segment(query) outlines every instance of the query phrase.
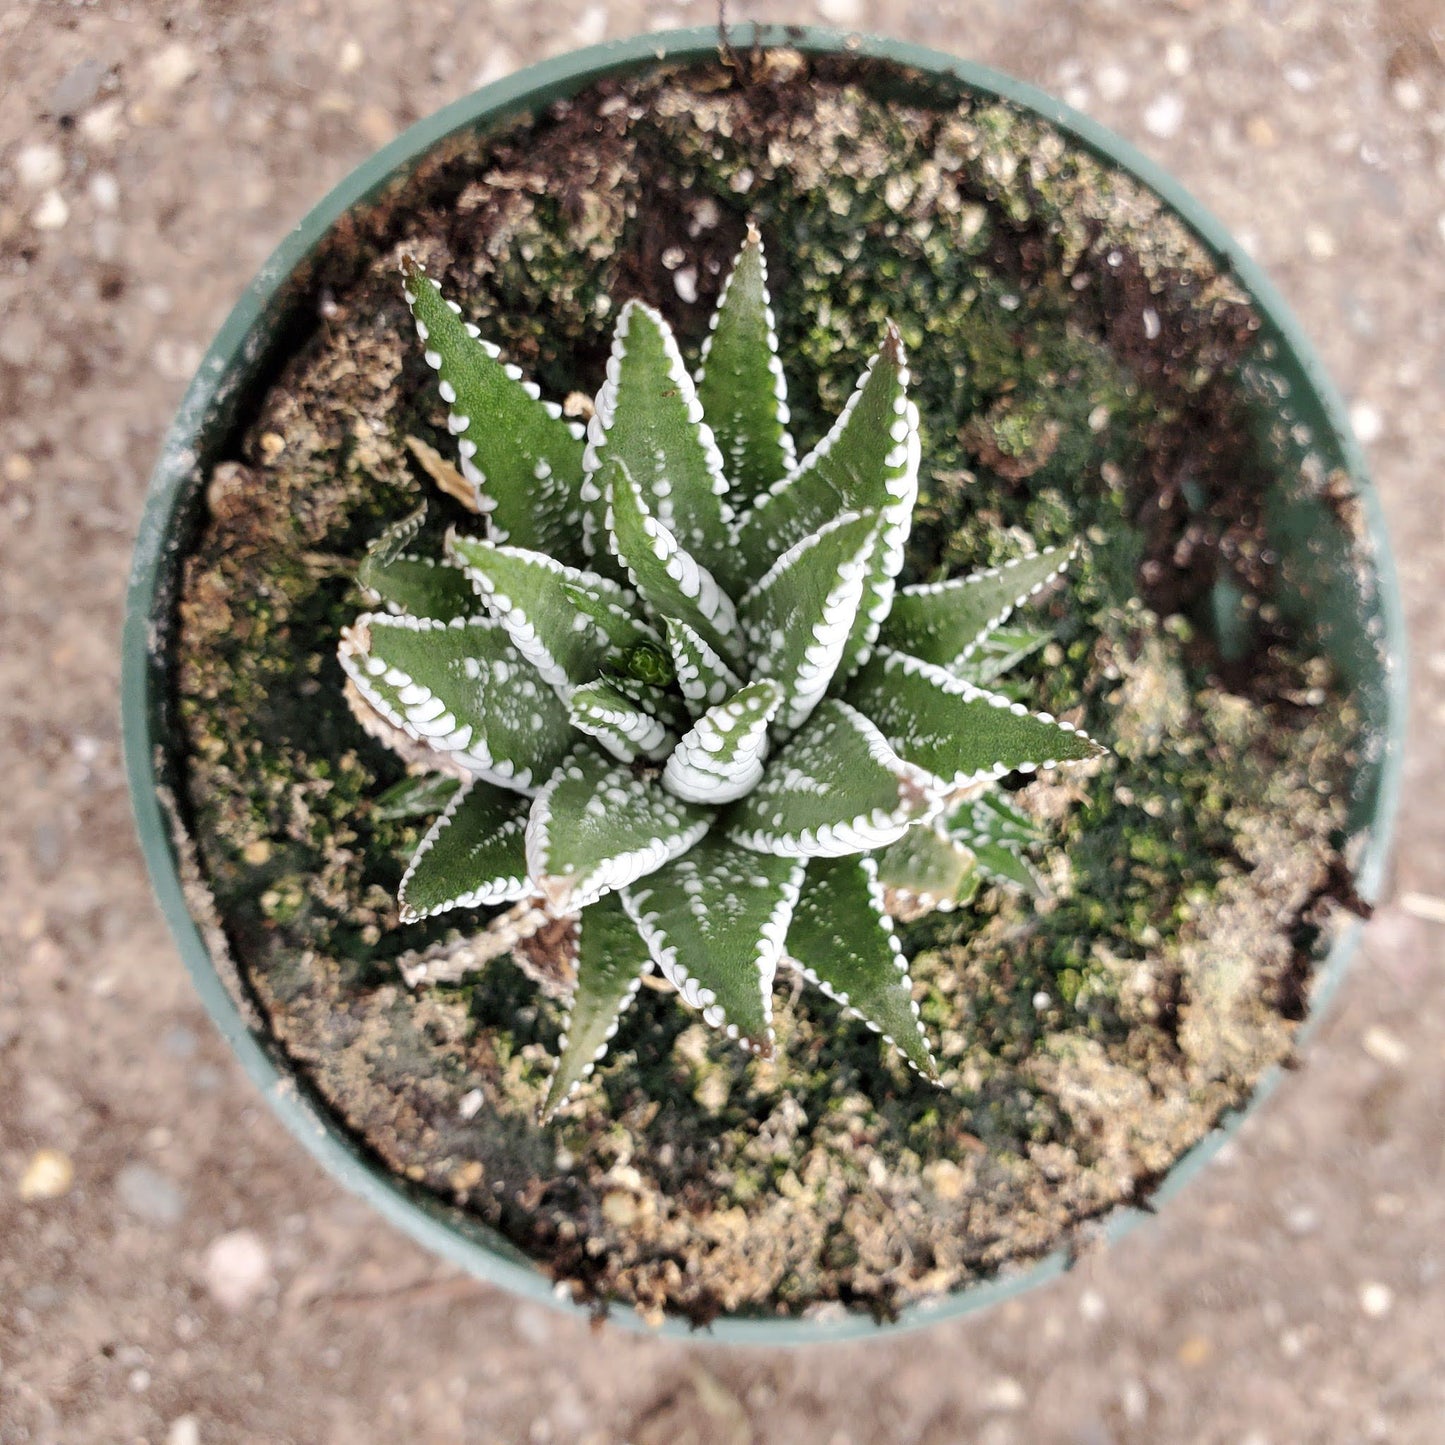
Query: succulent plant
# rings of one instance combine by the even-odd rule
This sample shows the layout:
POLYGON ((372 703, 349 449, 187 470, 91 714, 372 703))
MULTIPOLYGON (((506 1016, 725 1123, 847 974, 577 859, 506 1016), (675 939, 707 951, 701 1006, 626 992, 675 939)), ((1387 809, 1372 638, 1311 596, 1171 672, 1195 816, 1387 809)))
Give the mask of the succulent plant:
POLYGON ((604 382, 585 430, 503 358, 413 261, 403 262, 405 293, 457 439, 463 497, 482 520, 480 537, 449 533, 439 560, 412 551, 420 514, 387 531, 367 553, 357 580, 374 607, 345 632, 339 649, 356 715, 422 775, 409 794, 435 807, 454 789, 406 868, 399 899, 404 922, 460 907, 515 905, 488 926, 499 950, 541 933, 562 960, 568 1014, 543 1112, 549 1116, 595 1068, 646 971, 655 966, 704 1020, 756 1052, 771 1052, 773 976, 784 960, 888 1041, 922 1075, 937 1075, 891 919, 957 904, 982 875, 1034 887, 1025 853, 1038 831, 991 786, 1007 775, 1091 758, 1103 750, 1081 732, 989 686, 1046 636, 1004 627, 1012 611, 1061 573, 1072 552, 1055 548, 964 577, 896 589, 917 494, 921 442, 902 341, 891 325, 831 431, 800 461, 795 453, 759 234, 751 227, 720 297, 694 380, 665 319, 639 300, 620 307, 604 382))

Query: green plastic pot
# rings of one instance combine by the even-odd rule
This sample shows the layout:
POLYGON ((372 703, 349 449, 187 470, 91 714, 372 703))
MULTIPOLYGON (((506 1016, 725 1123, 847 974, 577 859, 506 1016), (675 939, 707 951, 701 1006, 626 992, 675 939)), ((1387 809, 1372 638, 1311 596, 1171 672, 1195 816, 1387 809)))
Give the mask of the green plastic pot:
MULTIPOLYGON (((157 789, 183 791, 167 649, 180 564, 198 523, 201 481, 244 422, 244 405, 270 380, 293 332, 299 288, 288 284, 345 214, 378 201, 436 144, 457 131, 493 126, 577 93, 600 78, 642 72, 662 61, 702 61, 717 55, 717 30, 698 28, 611 42, 550 60, 475 92, 411 128, 349 175, 298 224, 254 279, 207 352, 172 425, 150 485, 134 557, 123 637, 123 725, 127 770, 140 837, 159 901, 205 1006, 222 1034, 289 1129, 333 1176, 423 1245, 476 1276, 529 1299, 579 1310, 526 1255, 475 1219, 391 1173, 366 1154, 298 1076, 273 1040, 250 1026, 221 976, 185 898, 173 840, 157 789)), ((1350 578, 1348 544, 1320 503, 1295 500, 1271 508, 1272 541, 1305 578, 1292 606, 1336 661, 1360 700, 1378 746, 1360 770, 1353 819, 1365 842, 1355 873, 1358 893, 1369 901, 1380 889, 1398 792, 1405 697, 1403 617, 1381 511, 1337 392, 1276 290, 1224 228, 1155 163, 1097 124, 1035 89, 992 70, 911 44, 791 27, 740 25, 729 34, 734 46, 792 47, 808 53, 879 59, 928 72, 934 82, 1007 101, 1041 117, 1100 157, 1137 177, 1171 207, 1252 297, 1263 321, 1262 345, 1294 423, 1308 429, 1315 450, 1350 475, 1364 507, 1368 577, 1362 590, 1350 578)), ((704 1338, 735 1344, 801 1344, 902 1330, 973 1312, 1049 1280, 1068 1267, 1062 1250, 1012 1272, 905 1311, 886 1325, 860 1313, 813 1321, 734 1316, 718 1319, 704 1338)), ((1171 1169, 1153 1199, 1157 1207, 1180 1190, 1278 1084, 1279 1070, 1266 1074, 1247 1108, 1233 1113, 1171 1169)), ((1307 1036, 1343 976, 1360 928, 1355 924, 1321 962, 1307 1036)), ((1147 1215, 1120 1207, 1104 1223, 1111 1240, 1123 1235, 1147 1215)), ((609 1318, 631 1328, 651 1329, 628 1307, 614 1307, 609 1318)), ((664 1334, 689 1334, 687 1322, 669 1318, 660 1328, 664 1334)))

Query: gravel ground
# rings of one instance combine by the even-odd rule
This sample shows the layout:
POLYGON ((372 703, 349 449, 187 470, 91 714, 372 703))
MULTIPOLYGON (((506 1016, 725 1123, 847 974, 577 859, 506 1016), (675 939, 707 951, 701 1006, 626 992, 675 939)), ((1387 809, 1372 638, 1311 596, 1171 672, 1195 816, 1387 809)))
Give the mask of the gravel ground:
POLYGON ((769 16, 892 32, 982 59, 1055 90, 1159 157, 1239 234, 1280 283, 1349 396, 1393 525, 1414 638, 1414 731, 1395 877, 1359 965, 1306 1061, 1218 1163, 1152 1226, 1025 1301, 897 1343, 782 1354, 692 1347, 593 1330, 450 1273, 334 1188, 269 1114, 202 1014, 150 897, 130 828, 116 719, 117 642, 130 545, 154 451, 199 353, 262 258, 324 189, 405 124, 515 66, 611 35, 711 19, 705 5, 378 3, 13 0, 0 13, 0 730, 12 780, 0 843, 9 900, 0 927, 0 1442, 227 1442, 819 1442, 1295 1445, 1299 1442, 1439 1442, 1445 1423, 1445 980, 1445 817, 1434 733, 1445 724, 1445 626, 1428 602, 1445 568, 1438 397, 1445 378, 1445 37, 1436 0, 1181 0, 1145 6, 1130 0, 835 0, 771 6, 769 16))

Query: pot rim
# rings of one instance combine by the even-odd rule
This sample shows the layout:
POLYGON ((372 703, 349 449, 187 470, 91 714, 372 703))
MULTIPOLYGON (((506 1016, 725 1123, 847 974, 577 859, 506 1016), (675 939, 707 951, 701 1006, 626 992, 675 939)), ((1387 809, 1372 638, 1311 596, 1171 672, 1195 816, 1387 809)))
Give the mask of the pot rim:
MULTIPOLYGON (((122 646, 122 730, 128 784, 143 851, 162 912, 211 1019, 286 1126, 339 1184, 364 1198, 416 1242, 486 1282, 576 1315, 590 1314, 499 1233, 388 1171, 348 1136, 264 1031, 253 1031, 224 981, 188 906, 168 819, 162 806, 157 718, 168 680, 157 601, 173 560, 175 521, 192 496, 205 440, 259 364, 268 322, 292 272, 313 252, 339 218, 408 174, 420 156, 457 130, 502 122, 576 92, 599 79, 717 55, 719 29, 695 27, 610 41, 546 60, 473 92, 414 125, 347 175, 294 227, 258 272, 210 345, 167 433, 145 500, 128 586, 122 646)), ((1382 750, 1356 883, 1360 897, 1373 901, 1381 890, 1399 798, 1407 693, 1402 605, 1383 513, 1341 398, 1304 333, 1275 287, 1214 216, 1156 163, 1101 125, 1036 88, 990 68, 916 44, 819 28, 745 23, 728 28, 728 42, 904 65, 1030 111, 1106 162, 1133 175, 1163 201, 1249 294, 1284 357, 1292 359, 1317 404, 1363 507, 1376 575, 1384 660, 1382 750)), ((725 1315, 703 1332, 671 1314, 656 1328, 625 1304, 610 1305, 607 1318, 632 1330, 732 1345, 795 1345, 891 1334, 970 1314, 1055 1278, 1070 1266, 1060 1250, 934 1300, 911 1305, 887 1323, 856 1311, 812 1319, 725 1315)), ((1185 1187, 1278 1086, 1284 1071, 1278 1065, 1265 1072, 1247 1103, 1226 1113, 1206 1136, 1171 1167, 1152 1199, 1162 1204, 1185 1187)), ((1311 1010, 1296 1036, 1302 1044, 1315 1030, 1341 982, 1361 929, 1354 921, 1317 966, 1311 1010)), ((1111 1244, 1149 1216, 1144 1210, 1120 1205, 1100 1221, 1111 1244)))

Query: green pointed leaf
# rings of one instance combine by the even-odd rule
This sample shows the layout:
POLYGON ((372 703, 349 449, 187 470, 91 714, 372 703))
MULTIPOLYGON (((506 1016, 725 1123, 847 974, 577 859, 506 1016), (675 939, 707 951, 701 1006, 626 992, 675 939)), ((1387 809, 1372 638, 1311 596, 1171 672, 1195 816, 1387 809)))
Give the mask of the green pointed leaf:
POLYGON ((608 681, 598 680, 573 690, 570 700, 570 714, 574 728, 596 738, 612 756, 624 763, 630 763, 640 757, 652 761, 661 760, 673 750, 677 741, 676 735, 608 681))
MULTIPOLYGON (((979 640, 965 656, 948 669, 956 675, 983 688, 992 684, 1049 642, 1053 634, 1047 630, 1032 630, 1014 627, 997 627, 979 640)), ((1001 685, 994 690, 1006 690, 1001 685)))
POLYGON ((1044 841, 1046 836, 1033 820, 1012 807, 993 789, 975 798, 964 801, 947 820, 947 830, 950 836, 969 848, 976 858, 979 871, 992 878, 1024 889, 1036 898, 1044 895, 1043 885, 1036 871, 1023 855, 1026 848, 1044 841))
POLYGON ((1001 566, 942 582, 905 587, 897 594, 881 635, 885 646, 949 668, 967 659, 980 642, 1009 618, 1012 612, 1060 575, 1074 555, 1074 547, 1050 547, 1033 556, 1015 559, 1001 566))
POLYGON ((843 513, 788 550, 741 601, 743 633, 753 660, 753 676, 775 678, 785 696, 779 716, 779 728, 788 733, 802 724, 823 697, 837 669, 857 617, 878 530, 876 514, 843 513))
POLYGON ((935 779, 896 755, 877 728, 857 710, 836 699, 828 699, 768 764, 761 782, 728 812, 728 834, 751 849, 790 857, 838 856, 881 848, 936 811, 942 799, 935 779))
POLYGON ((573 688, 597 678, 615 649, 653 640, 652 631, 632 616, 627 607, 634 599, 615 583, 597 575, 566 566, 540 553, 449 535, 448 546, 526 661, 566 700, 573 688))
POLYGON ((338 658, 363 699, 392 726, 439 752, 450 754, 475 775, 526 793, 545 780, 565 755, 574 740, 564 707, 524 660, 498 622, 484 617, 444 624, 436 620, 367 613, 343 633, 338 658))
POLYGON ((610 762, 589 745, 575 750, 539 793, 533 805, 526 835, 528 870, 536 886, 556 911, 575 911, 657 869, 692 846, 704 835, 713 819, 711 812, 673 798, 652 782, 636 777, 627 765, 610 762))
POLYGON ((888 911, 896 917, 910 919, 935 911, 947 912, 970 899, 978 887, 974 856, 971 849, 938 831, 934 825, 922 825, 911 829, 894 843, 874 855, 888 911))
POLYGON ((399 891, 401 921, 411 922, 459 907, 484 907, 519 900, 534 891, 526 875, 524 833, 530 805, 524 797, 485 782, 474 782, 461 788, 421 841, 403 877, 399 891))
POLYGON ((698 716, 710 706, 722 701, 741 686, 740 680, 719 655, 689 624, 672 617, 663 617, 667 642, 672 654, 677 683, 693 715, 698 716))
POLYGON ((746 795, 762 777, 768 742, 767 729, 783 700, 782 688, 775 682, 759 679, 705 712, 672 752, 662 775, 662 785, 676 796, 690 802, 718 806, 746 795))
POLYGON ((447 773, 431 772, 416 776, 409 776, 382 792, 372 803, 371 816, 377 822, 407 821, 422 817, 433 817, 444 809, 454 796, 461 785, 461 779, 447 773))
POLYGON ((428 505, 424 502, 415 509, 387 527, 367 545, 364 563, 372 561, 384 564, 406 554, 424 526, 428 511, 428 505))
POLYGON ((621 462, 637 487, 645 507, 702 566, 720 576, 729 576, 734 562, 730 539, 731 507, 725 499, 727 488, 723 462, 669 325, 653 308, 634 300, 626 303, 619 314, 605 381, 597 396, 584 464, 590 486, 583 497, 607 496, 603 476, 607 462, 621 462))
POLYGON ((604 681, 630 702, 636 709, 656 718, 674 737, 681 736, 691 725, 692 717, 684 702, 673 691, 662 689, 616 671, 609 671, 600 681, 604 681))
POLYGON ((651 511, 626 465, 614 457, 605 469, 606 523, 612 536, 615 555, 627 571, 641 597, 659 618, 673 617, 689 624, 718 655, 732 665, 738 661, 737 620, 734 605, 710 572, 689 553, 651 511))
POLYGON ((866 656, 890 607, 917 496, 920 449, 917 408, 906 396, 909 376, 898 331, 891 324, 881 350, 872 360, 833 429, 782 483, 766 494, 738 524, 738 546, 751 577, 761 576, 781 554, 843 512, 875 512, 881 523, 862 600, 837 673, 846 680, 866 656))
POLYGON ((1029 772, 1098 756, 1107 751, 1073 726, 967 683, 940 667, 902 653, 881 649, 850 686, 849 701, 874 720, 892 746, 912 763, 936 775, 951 788, 996 779, 1012 771, 1029 772))
POLYGON ((993 880, 1023 890, 1036 899, 1044 897, 1046 892, 1041 878, 1030 862, 1018 851, 1003 844, 978 844, 971 846, 979 873, 993 880))
POLYGON ((935 1080, 937 1072, 910 988, 906 962, 883 904, 883 896, 873 858, 814 859, 810 861, 786 941, 789 953, 807 978, 884 1038, 918 1073, 935 1080))
POLYGON ((772 1054, 772 984, 804 868, 794 860, 762 856, 713 836, 624 893, 624 901, 662 972, 691 1006, 701 1010, 705 1021, 755 1050, 772 1054))
POLYGON ((609 895, 583 911, 579 920, 576 985, 563 1020, 558 1056, 541 1114, 544 1124, 572 1096, 605 1055, 623 1014, 634 998, 645 975, 652 967, 650 950, 616 895, 609 895))
POLYGON ((1021 848, 1044 842, 1047 836, 1035 820, 1011 806, 997 790, 989 790, 976 797, 964 800, 947 819, 948 832, 969 845, 995 843, 1021 848))
POLYGON ((581 561, 583 443, 581 427, 564 419, 557 404, 542 400, 534 383, 524 380, 518 367, 503 362, 497 347, 481 338, 415 263, 404 262, 405 289, 429 363, 438 372, 441 394, 450 407, 448 429, 457 436, 463 474, 478 490, 479 507, 488 517, 494 540, 541 551, 564 561, 581 561))
POLYGON ((448 622, 456 618, 470 617, 478 611, 478 596, 466 575, 458 568, 430 557, 405 554, 383 563, 367 557, 357 570, 357 583, 370 604, 384 604, 389 611, 448 622))
POLYGON ((408 549, 420 532, 428 513, 425 503, 389 527, 370 543, 356 573, 356 583, 371 606, 384 605, 388 611, 448 620, 473 615, 477 610, 477 597, 468 579, 455 568, 427 556, 413 555, 408 549))
POLYGON ((796 466, 795 447, 787 428, 789 416, 783 370, 779 360, 775 321, 768 294, 766 265, 760 233, 752 225, 722 290, 704 346, 698 376, 698 394, 723 458, 736 508, 748 507, 796 466))

